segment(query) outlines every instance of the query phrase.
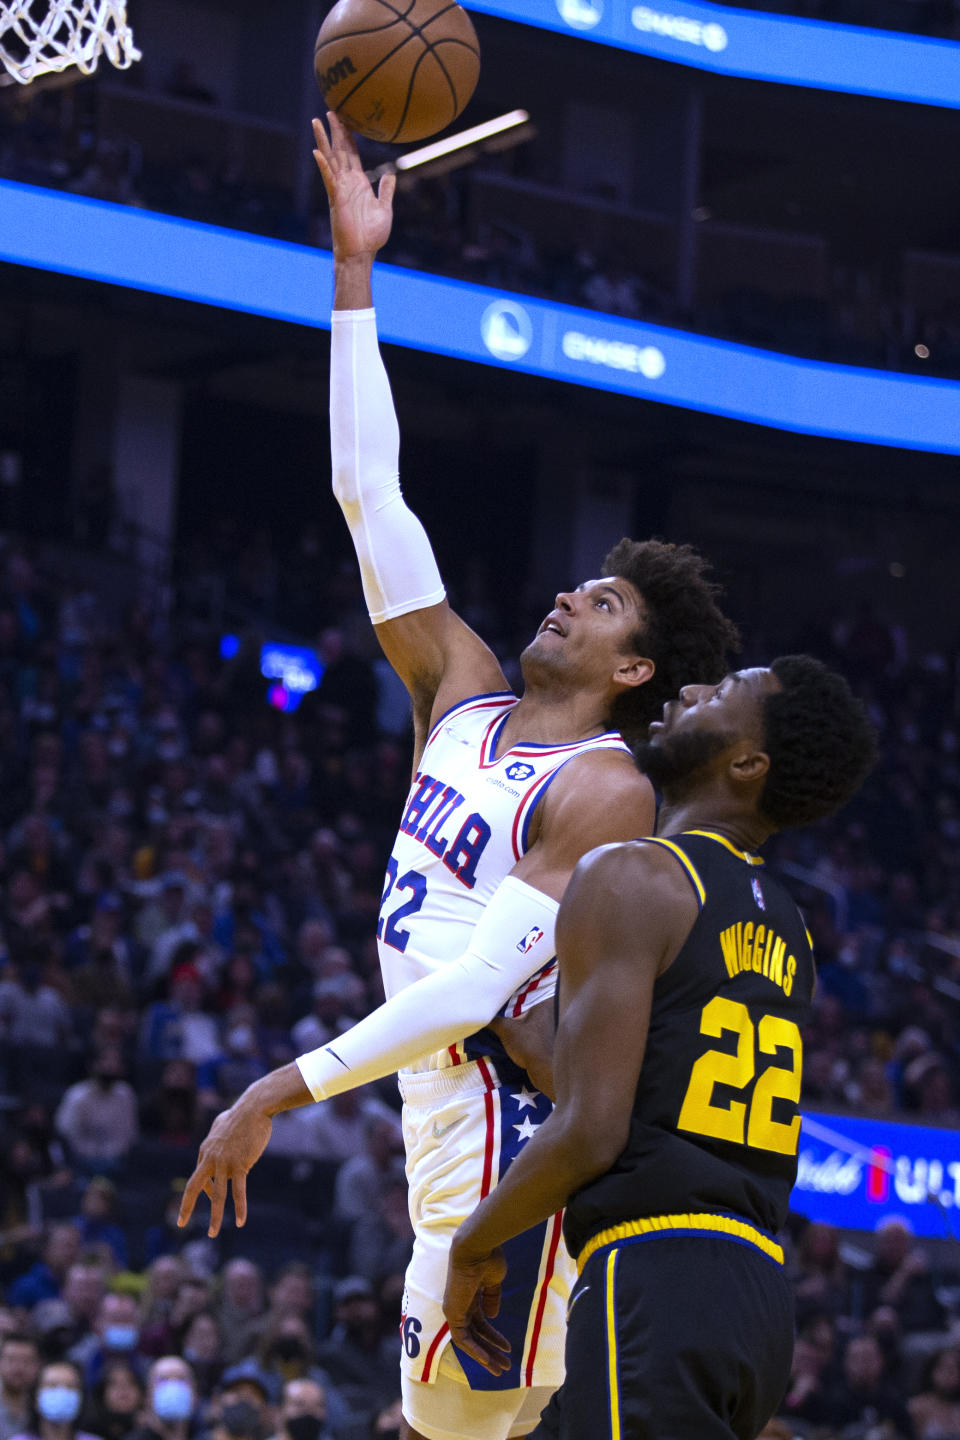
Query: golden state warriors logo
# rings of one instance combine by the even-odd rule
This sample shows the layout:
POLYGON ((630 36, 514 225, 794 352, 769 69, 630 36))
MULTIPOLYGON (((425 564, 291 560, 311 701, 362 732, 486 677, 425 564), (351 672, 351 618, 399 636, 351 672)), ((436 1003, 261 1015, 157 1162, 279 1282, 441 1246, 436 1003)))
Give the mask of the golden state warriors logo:
POLYGON ((588 30, 593 28, 602 20, 603 10, 602 0, 557 0, 557 8, 563 20, 573 28, 580 30, 588 30))
POLYGON ((486 308, 481 321, 481 333, 487 348, 496 358, 507 361, 516 361, 522 359, 530 348, 533 338, 532 322, 526 309, 514 301, 504 299, 495 301, 486 308))

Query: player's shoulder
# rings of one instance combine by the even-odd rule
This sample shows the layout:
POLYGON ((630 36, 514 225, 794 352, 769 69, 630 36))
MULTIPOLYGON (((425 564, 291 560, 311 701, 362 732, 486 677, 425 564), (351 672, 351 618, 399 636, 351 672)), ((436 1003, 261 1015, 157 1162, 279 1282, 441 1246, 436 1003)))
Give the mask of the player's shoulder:
POLYGON ((630 840, 599 845, 586 853, 579 862, 576 873, 578 877, 590 877, 591 882, 606 885, 615 890, 618 886, 643 884, 655 879, 660 887, 672 888, 675 882, 684 891, 689 887, 683 880, 683 872, 670 850, 660 844, 652 837, 638 837, 630 840))
POLYGON ((654 805, 654 791, 649 779, 640 771, 632 754, 626 748, 587 748, 575 755, 564 764, 555 777, 546 798, 555 805, 570 800, 594 808, 614 803, 621 807, 640 805, 645 812, 654 805))

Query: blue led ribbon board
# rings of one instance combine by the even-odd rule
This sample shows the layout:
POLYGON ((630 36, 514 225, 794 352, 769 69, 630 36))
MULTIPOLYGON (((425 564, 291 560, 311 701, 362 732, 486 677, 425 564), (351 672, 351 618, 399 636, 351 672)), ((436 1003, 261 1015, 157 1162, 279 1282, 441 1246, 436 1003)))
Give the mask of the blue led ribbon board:
POLYGON ((864 94, 951 108, 960 107, 960 44, 952 41, 911 36, 895 32, 736 9, 702 0, 665 0, 638 4, 631 0, 467 0, 467 8, 718 73, 800 86, 864 94))
POLYGON ((798 1180, 791 1199, 792 1209, 809 1218, 845 1228, 872 1231, 888 1216, 906 1217, 917 1235, 956 1239, 957 1212, 960 1207, 960 1154, 956 1131, 843 1116, 810 1113, 803 1116, 799 1150, 798 1180))
MULTIPOLYGON (((375 273, 375 292, 381 337, 388 342, 471 361, 794 431, 904 448, 960 454, 960 383, 806 360, 382 264, 375 273)), ((0 181, 0 260, 320 328, 329 328, 333 264, 328 252, 12 182, 0 181)))

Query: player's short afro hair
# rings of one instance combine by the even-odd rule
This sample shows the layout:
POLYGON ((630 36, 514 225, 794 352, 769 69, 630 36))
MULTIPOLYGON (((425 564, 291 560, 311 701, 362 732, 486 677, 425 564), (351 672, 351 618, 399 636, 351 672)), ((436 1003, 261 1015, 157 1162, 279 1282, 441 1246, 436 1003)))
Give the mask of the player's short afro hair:
POLYGON ((818 660, 804 654, 779 658, 769 667, 781 687, 764 701, 765 748, 771 764, 759 804, 762 815, 778 828, 804 825, 837 811, 855 794, 877 761, 877 736, 862 704, 852 693, 846 680, 818 660))
POLYGON ((728 672, 728 652, 739 650, 740 640, 736 626, 721 613, 718 603, 721 587, 709 577, 709 562, 689 545, 677 545, 654 540, 639 542, 624 538, 608 552, 602 563, 601 574, 625 578, 640 592, 646 606, 646 620, 629 642, 638 653, 653 660, 656 672, 648 682, 632 689, 616 701, 611 719, 631 746, 646 739, 648 724, 661 718, 665 702, 676 697, 683 685, 697 682, 716 683, 728 672))

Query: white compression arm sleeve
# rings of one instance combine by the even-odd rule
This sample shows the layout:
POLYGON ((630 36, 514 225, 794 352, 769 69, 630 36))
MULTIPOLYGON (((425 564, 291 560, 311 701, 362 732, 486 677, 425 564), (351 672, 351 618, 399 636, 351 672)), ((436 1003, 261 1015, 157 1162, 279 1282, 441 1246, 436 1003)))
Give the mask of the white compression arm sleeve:
POLYGON ((518 987, 554 956, 554 925, 559 903, 515 877, 507 877, 495 892, 477 924, 465 954, 405 988, 333 1042, 298 1058, 297 1063, 315 1101, 382 1077, 465 1038, 490 1022, 518 987))
POLYGON ((406 507, 399 481, 399 430, 388 380, 378 346, 374 309, 332 312, 330 410, 333 490, 348 524, 358 557, 367 607, 374 624, 440 603, 446 595, 433 552, 420 520, 406 507))

